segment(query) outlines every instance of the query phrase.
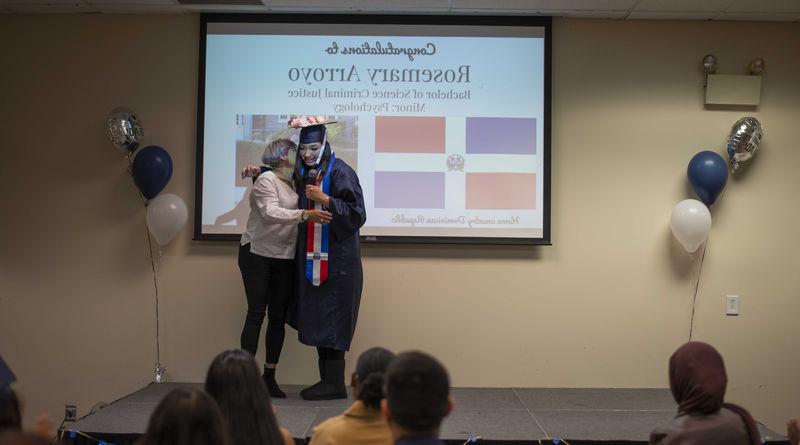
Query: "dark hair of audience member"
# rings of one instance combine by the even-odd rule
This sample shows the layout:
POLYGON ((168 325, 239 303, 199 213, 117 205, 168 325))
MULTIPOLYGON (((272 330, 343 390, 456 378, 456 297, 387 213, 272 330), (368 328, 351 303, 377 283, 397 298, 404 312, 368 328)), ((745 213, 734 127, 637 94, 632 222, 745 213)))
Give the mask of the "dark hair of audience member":
POLYGON ((14 391, 9 388, 0 389, 0 432, 7 431, 21 430, 21 413, 19 401, 14 391))
POLYGON ((147 431, 137 444, 142 445, 229 445, 226 428, 220 410, 212 398, 201 390, 193 389, 174 389, 157 406, 150 419, 147 431))
POLYGON ((384 398, 384 384, 386 371, 389 365, 395 357, 395 354, 384 348, 378 347, 374 347, 362 353, 358 359, 355 372, 358 383, 358 400, 362 401, 367 408, 379 409, 381 400, 384 398))
POLYGON ((254 358, 249 352, 240 350, 228 350, 217 355, 209 367, 205 384, 206 391, 217 401, 227 425, 233 445, 275 445, 284 443, 271 403, 269 394, 265 386, 254 358))
POLYGON ((0 434, 0 445, 53 445, 52 441, 37 434, 27 433, 20 431, 7 431, 0 434))
POLYGON ((405 430, 416 433, 431 433, 436 431, 449 410, 449 389, 450 385, 448 373, 442 364, 430 355, 420 352, 406 352, 398 355, 386 371, 386 398, 392 421, 405 430))

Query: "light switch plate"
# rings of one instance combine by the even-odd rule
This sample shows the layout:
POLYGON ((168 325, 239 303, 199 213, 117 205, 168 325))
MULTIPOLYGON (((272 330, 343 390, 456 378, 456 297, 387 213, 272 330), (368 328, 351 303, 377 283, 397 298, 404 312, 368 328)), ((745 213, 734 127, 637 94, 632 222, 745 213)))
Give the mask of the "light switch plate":
POLYGON ((740 297, 737 295, 726 295, 726 315, 732 316, 739 315, 740 297))

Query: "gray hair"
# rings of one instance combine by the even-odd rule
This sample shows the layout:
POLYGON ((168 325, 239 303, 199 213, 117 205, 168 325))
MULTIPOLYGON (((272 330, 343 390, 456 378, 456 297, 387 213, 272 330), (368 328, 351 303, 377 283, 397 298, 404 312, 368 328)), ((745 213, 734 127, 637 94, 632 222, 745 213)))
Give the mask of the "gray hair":
POLYGON ((296 144, 290 140, 285 138, 280 138, 268 143, 262 155, 262 162, 267 165, 273 167, 279 166, 282 157, 286 155, 290 149, 296 149, 296 144))

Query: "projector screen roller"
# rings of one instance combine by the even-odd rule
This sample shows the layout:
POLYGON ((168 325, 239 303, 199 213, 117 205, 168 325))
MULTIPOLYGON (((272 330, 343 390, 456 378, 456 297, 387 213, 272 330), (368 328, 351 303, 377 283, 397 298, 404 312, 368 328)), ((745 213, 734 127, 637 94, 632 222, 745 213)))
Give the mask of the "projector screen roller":
POLYGON ((243 166, 258 165, 267 142, 283 136, 297 141, 299 131, 286 126, 291 115, 323 116, 336 123, 328 125, 328 140, 336 154, 357 172, 363 192, 367 221, 360 233, 365 241, 458 242, 550 244, 550 66, 549 19, 521 17, 226 15, 202 15, 195 235, 197 239, 237 239, 244 229, 249 212, 250 179, 239 177, 243 166))

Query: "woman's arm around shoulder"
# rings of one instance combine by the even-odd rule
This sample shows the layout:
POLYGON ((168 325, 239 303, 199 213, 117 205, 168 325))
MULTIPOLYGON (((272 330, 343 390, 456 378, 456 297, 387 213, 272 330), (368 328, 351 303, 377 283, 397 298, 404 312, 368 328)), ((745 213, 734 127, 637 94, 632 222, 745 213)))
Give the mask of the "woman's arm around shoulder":
POLYGON ((297 224, 301 222, 303 210, 298 208, 295 202, 293 208, 285 208, 281 206, 278 189, 280 180, 273 174, 261 174, 257 179, 253 187, 252 192, 254 198, 259 212, 266 221, 279 224, 297 224))

